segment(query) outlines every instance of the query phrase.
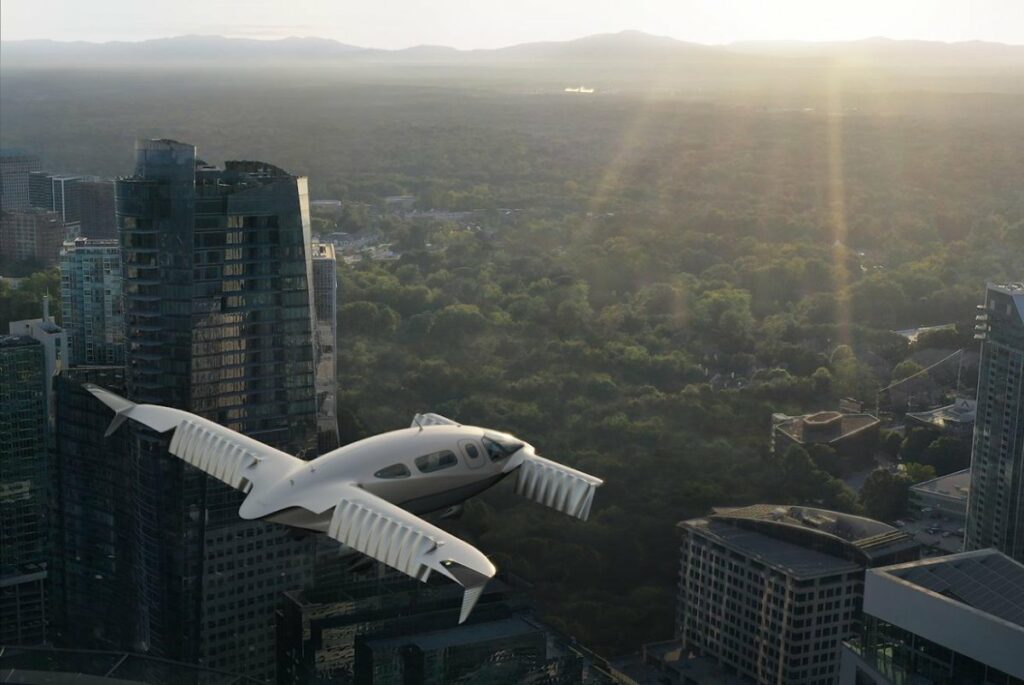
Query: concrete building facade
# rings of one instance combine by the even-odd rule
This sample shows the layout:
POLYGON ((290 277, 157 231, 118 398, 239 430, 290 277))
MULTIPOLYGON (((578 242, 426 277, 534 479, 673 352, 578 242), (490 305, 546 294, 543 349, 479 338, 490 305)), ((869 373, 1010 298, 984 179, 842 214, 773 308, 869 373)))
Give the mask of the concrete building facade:
POLYGON ((323 454, 339 446, 336 399, 337 395, 337 354, 336 350, 337 332, 337 264, 334 244, 317 242, 312 244, 316 359, 315 381, 316 385, 318 424, 318 452, 323 454))
POLYGON ((687 656, 711 657, 727 670, 762 685, 834 685, 839 675, 840 642, 853 633, 858 621, 865 568, 918 558, 919 548, 909 536, 886 524, 856 516, 807 507, 758 505, 735 509, 719 509, 709 516, 679 523, 682 539, 676 633, 687 656))
POLYGON ((18 260, 35 259, 47 265, 55 264, 59 257, 60 251, 66 236, 66 228, 57 212, 38 209, 27 209, 15 211, 8 211, 0 215, 0 254, 18 260))
POLYGON ((39 159, 23 150, 12 148, 0 148, 0 211, 18 211, 30 208, 29 189, 29 173, 39 170, 39 159))

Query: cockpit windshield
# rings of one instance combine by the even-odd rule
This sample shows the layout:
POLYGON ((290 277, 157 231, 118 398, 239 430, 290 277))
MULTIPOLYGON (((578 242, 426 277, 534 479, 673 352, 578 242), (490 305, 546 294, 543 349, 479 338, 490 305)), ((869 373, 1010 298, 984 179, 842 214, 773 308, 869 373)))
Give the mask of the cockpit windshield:
POLYGON ((515 440, 509 436, 502 434, 490 432, 485 432, 482 442, 489 456, 492 461, 498 461, 507 458, 523 447, 523 443, 515 440))

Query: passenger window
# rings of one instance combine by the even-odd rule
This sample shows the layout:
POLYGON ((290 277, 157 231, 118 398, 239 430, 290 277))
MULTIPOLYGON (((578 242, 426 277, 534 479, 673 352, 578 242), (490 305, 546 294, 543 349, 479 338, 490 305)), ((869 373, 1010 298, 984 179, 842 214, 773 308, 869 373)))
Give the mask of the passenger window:
POLYGON ((475 445, 471 443, 464 444, 464 448, 469 458, 474 459, 474 460, 480 457, 479 451, 475 445))
POLYGON ((404 478, 410 476, 411 474, 408 468, 403 464, 399 463, 381 469, 374 474, 377 478, 387 479, 404 478))
POLYGON ((419 457, 415 459, 416 466, 422 473, 428 473, 452 467, 457 464, 457 457, 452 451, 444 450, 419 457))

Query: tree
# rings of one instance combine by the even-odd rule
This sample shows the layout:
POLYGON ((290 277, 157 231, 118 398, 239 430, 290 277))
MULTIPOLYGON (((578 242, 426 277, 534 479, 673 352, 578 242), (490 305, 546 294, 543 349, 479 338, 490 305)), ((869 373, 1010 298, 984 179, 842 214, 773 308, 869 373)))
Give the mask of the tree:
POLYGON ((869 475, 859 493, 859 500, 866 514, 870 517, 881 521, 892 522, 905 514, 907 508, 909 489, 912 480, 902 475, 895 475, 887 469, 878 468, 869 475))
POLYGON ((924 428, 913 428, 907 433, 905 438, 902 443, 900 451, 900 459, 904 462, 922 462, 923 453, 931 443, 936 439, 936 435, 932 430, 924 428))
POLYGON ((971 453, 969 444, 965 441, 946 436, 941 436, 930 443, 920 456, 920 463, 931 466, 938 475, 945 475, 966 468, 970 465, 971 453))
POLYGON ((902 470, 911 483, 916 484, 931 480, 938 476, 934 467, 930 465, 915 463, 910 462, 902 464, 902 470))

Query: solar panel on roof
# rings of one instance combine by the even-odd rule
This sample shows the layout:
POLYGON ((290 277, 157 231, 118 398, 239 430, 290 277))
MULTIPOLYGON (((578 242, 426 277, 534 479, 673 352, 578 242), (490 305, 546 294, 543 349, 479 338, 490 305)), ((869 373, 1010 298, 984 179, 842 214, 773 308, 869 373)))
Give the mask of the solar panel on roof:
POLYGON ((941 594, 979 610, 1019 625, 1024 625, 1024 568, 998 553, 992 555, 964 557, 908 567, 895 572, 897 576, 916 585, 941 594))

